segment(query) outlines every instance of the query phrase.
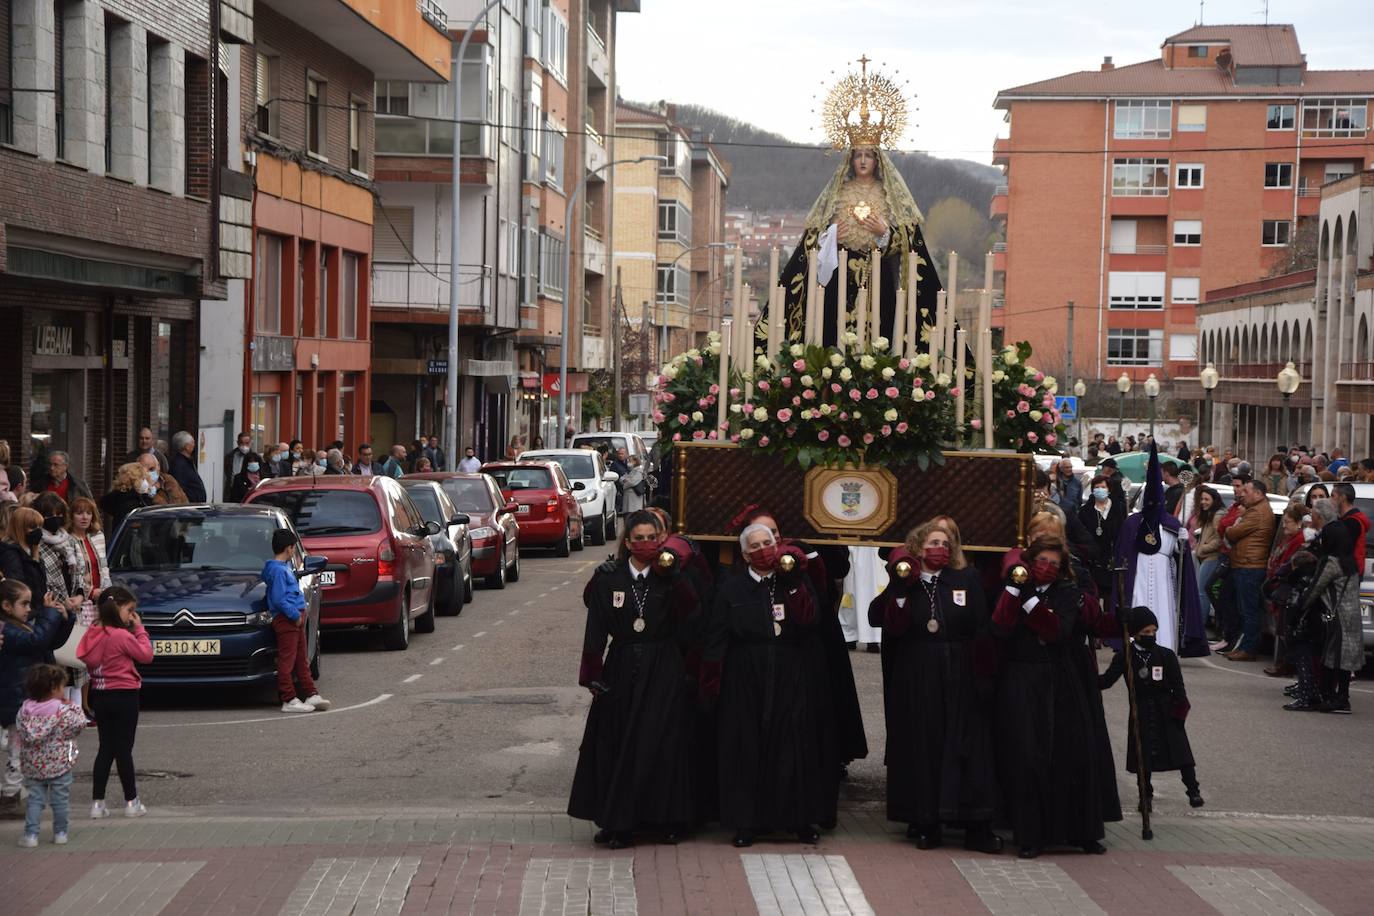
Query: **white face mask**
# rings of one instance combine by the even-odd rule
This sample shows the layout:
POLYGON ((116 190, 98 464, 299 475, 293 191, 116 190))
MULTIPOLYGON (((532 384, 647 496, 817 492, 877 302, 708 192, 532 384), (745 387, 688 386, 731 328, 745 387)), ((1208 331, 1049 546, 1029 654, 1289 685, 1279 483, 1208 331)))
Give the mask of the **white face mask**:
POLYGON ((1310 543, 1315 540, 1318 534, 1317 530, 1313 528, 1304 528, 1303 533, 1304 543, 1310 543))
POLYGON ((145 479, 139 481, 137 487, 138 492, 145 495, 149 494, 152 490, 151 484, 145 479))
POLYGON ((237 447, 239 451, 244 454, 247 454, 251 447, 247 445, 241 445, 237 447))

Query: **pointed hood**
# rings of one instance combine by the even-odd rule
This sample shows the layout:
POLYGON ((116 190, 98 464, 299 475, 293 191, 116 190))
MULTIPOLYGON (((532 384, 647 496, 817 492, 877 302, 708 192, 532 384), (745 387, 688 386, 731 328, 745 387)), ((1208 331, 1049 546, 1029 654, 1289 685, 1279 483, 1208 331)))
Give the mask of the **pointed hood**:
POLYGON ((1161 545, 1160 530, 1164 514, 1164 492, 1161 467, 1155 442, 1151 441, 1142 498, 1141 519, 1135 546, 1138 553, 1148 555, 1157 553, 1161 545))

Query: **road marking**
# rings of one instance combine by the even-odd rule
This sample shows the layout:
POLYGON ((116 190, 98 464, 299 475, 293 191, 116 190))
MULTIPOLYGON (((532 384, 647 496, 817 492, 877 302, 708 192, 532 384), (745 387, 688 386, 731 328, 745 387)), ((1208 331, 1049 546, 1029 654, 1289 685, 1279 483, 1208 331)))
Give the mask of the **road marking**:
POLYGON ((400 913, 409 887, 420 865, 420 857, 390 858, 318 858, 301 878, 279 912, 281 916, 301 916, 330 913, 394 915, 400 913))
POLYGON ((1330 912, 1270 870, 1233 867, 1183 866, 1169 865, 1167 870, 1218 911, 1229 916, 1260 912, 1277 916, 1330 916, 1330 912))
POLYGON ((486 631, 480 631, 474 634, 473 638, 478 638, 482 637, 486 635, 486 631))
POLYGON ((432 666, 436 666, 440 664, 444 661, 444 657, 438 657, 434 659, 429 663, 432 666))
MULTIPOLYGON (((1210 668, 1227 673, 1261 679, 1272 682, 1277 680, 1263 674, 1220 665, 1214 662, 1210 658, 1202 657, 1203 658, 1192 659, 1210 668)), ((1367 694, 1374 694, 1374 690, 1351 686, 1349 691, 1367 694)))
POLYGON ((55 916, 59 914, 112 912, 150 914, 158 914, 205 863, 200 861, 181 862, 119 862, 94 865, 71 884, 55 901, 42 911, 43 916, 55 916))
POLYGON ((1085 916, 1106 916, 1105 911, 1098 907, 1083 889, 1058 865, 1043 861, 1009 861, 991 858, 987 859, 953 859, 954 863, 969 885, 993 916, 1018 916, 1025 913, 1081 914, 1085 916))
POLYGON ((527 863, 521 888, 519 916, 539 916, 543 914, 594 913, 600 916, 621 916, 638 912, 633 873, 633 859, 626 857, 613 858, 531 859, 527 863))
POLYGON ((463 649, 465 644, 458 644, 453 647, 452 651, 459 651, 463 649))
POLYGON ((519 608, 515 608, 508 612, 508 616, 513 616, 519 613, 521 609, 519 608))
POLYGON ((535 598, 530 600, 526 602, 525 601, 525 606, 533 606, 536 602, 535 598))
POLYGON ((230 720, 199 722, 165 723, 140 723, 139 728, 143 729, 250 724, 273 722, 298 721, 337 716, 341 713, 376 705, 392 698, 393 694, 385 693, 364 702, 345 707, 330 710, 327 714, 315 715, 279 715, 270 717, 230 720))
POLYGON ((547 597, 550 593, 551 592, 547 591, 542 593, 537 597, 541 599, 547 597))
POLYGON ((494 621, 494 626, 498 626, 502 625, 505 621, 501 619, 496 619, 498 620, 494 621))
POLYGON ((845 858, 837 855, 769 854, 742 854, 741 859, 749 886, 760 914, 824 914, 828 916, 871 916, 874 912, 845 858))
POLYGON ((423 674, 417 673, 409 676, 403 679, 403 683, 407 684, 412 683, 422 677, 423 674))

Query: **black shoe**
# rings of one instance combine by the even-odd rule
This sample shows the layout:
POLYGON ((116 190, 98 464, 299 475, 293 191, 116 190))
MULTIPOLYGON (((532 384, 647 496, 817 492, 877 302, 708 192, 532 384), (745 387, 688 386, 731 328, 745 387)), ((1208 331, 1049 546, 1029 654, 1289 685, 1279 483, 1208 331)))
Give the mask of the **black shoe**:
POLYGON ((598 845, 607 845, 613 838, 614 834, 610 831, 605 829, 600 829, 594 835, 593 842, 598 845))
POLYGON ((1284 688, 1283 692, 1286 697, 1295 698, 1298 696, 1298 685, 1294 684, 1284 688))
POLYGON ((1284 705, 1282 708, 1287 711, 1308 712, 1320 711, 1320 707, 1318 703, 1302 699, 1296 699, 1292 702, 1284 705))
POLYGON ((1196 808, 1204 807, 1205 802, 1199 789, 1195 788, 1187 790, 1187 796, 1191 807, 1196 808))
POLYGON ((997 854, 1003 852, 1004 844, 1002 838, 988 828, 981 830, 974 830, 966 832, 964 843, 964 848, 969 851, 981 852, 987 854, 997 854))
POLYGON ((857 651, 857 641, 847 641, 846 644, 848 651, 857 651))
POLYGON ((920 830, 915 838, 915 843, 917 848, 923 850, 928 850, 937 848, 941 846, 943 841, 941 832, 937 829, 925 828, 927 829, 920 830))
POLYGON ((1318 707, 1321 712, 1327 713, 1344 714, 1348 715, 1353 713, 1348 698, 1332 698, 1321 702, 1318 707))
POLYGON ((1101 855, 1106 853, 1107 849, 1101 842, 1095 841, 1083 845, 1082 849, 1085 854, 1101 855))
POLYGON ((808 825, 793 830, 799 842, 804 844, 813 845, 817 843, 819 839, 819 832, 813 827, 808 825))
POLYGON ((880 653, 881 649, 880 644, 876 643, 867 643, 865 651, 869 653, 880 653))
POLYGON ((1023 859, 1034 859, 1039 857, 1042 851, 1040 847, 1036 846, 1022 846, 1018 853, 1018 858, 1023 859))
POLYGON ((754 838, 752 832, 745 830, 739 830, 735 835, 732 841, 732 845, 737 848, 746 848, 753 846, 754 838))
POLYGON ((609 849, 616 850, 630 847, 634 845, 632 834, 625 832, 613 834, 607 845, 609 849))

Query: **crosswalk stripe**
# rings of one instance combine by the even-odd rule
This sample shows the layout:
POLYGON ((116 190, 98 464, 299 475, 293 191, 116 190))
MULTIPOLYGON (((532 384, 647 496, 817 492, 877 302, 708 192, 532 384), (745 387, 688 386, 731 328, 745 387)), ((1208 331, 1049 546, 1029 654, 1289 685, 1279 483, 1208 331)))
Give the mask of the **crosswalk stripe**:
POLYGON ((532 859, 527 863, 522 883, 519 912, 520 916, 559 916, 576 913, 600 916, 623 916, 637 914, 637 899, 633 878, 633 859, 625 857, 608 858, 532 859))
POLYGON ((206 863, 200 861, 182 862, 120 862, 95 865, 68 887, 60 897, 42 911, 42 916, 98 916, 116 913, 137 913, 143 916, 156 916, 206 863))
POLYGON ((410 884, 419 867, 420 857, 384 857, 380 858, 317 858, 301 878, 280 911, 280 916, 323 916, 336 913, 396 916, 400 913, 410 884))
POLYGON ((1169 871, 1219 912, 1228 916, 1263 912, 1267 916, 1330 916, 1330 912, 1267 868, 1258 869, 1238 867, 1186 866, 1169 865, 1169 871))
POLYGON ((873 911, 845 858, 837 855, 769 854, 741 854, 741 860, 752 895, 761 916, 790 916, 796 914, 823 916, 872 916, 873 911))
POLYGON ((1059 865, 1039 860, 955 859, 954 863, 971 888, 993 916, 1019 916, 1026 913, 1052 912, 1062 916, 1105 916, 1105 911, 1096 905, 1085 891, 1059 865))

